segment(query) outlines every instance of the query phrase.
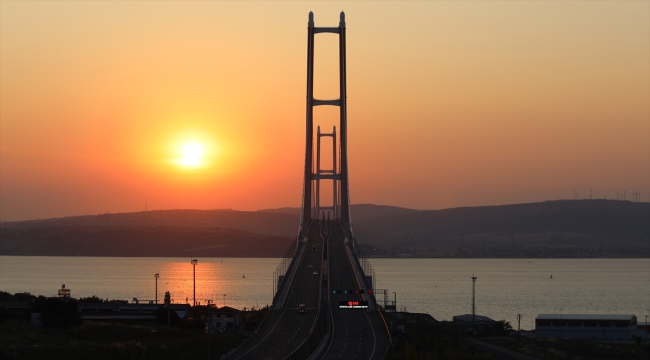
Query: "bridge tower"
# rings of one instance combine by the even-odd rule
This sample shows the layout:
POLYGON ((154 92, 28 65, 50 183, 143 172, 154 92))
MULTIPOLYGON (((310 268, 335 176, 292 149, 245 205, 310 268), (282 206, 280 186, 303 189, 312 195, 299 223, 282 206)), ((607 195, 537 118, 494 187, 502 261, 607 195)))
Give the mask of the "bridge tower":
POLYGON ((352 238, 352 227, 350 213, 347 149, 347 109, 346 86, 346 57, 345 14, 341 11, 339 27, 315 27, 313 13, 310 11, 308 26, 306 120, 306 140, 302 207, 299 240, 304 237, 312 220, 323 218, 326 212, 331 220, 340 220, 348 238, 352 238), (320 33, 333 33, 339 35, 339 85, 340 91, 338 99, 330 100, 315 99, 313 95, 314 79, 314 45, 315 35, 320 33), (316 135, 316 154, 314 154, 314 106, 338 106, 340 110, 340 117, 337 148, 337 132, 335 126, 331 133, 321 133, 319 126, 316 135), (333 169, 321 169, 321 153, 320 149, 321 137, 331 137, 333 141, 333 169), (331 207, 320 207, 320 180, 333 180, 333 202, 331 207))

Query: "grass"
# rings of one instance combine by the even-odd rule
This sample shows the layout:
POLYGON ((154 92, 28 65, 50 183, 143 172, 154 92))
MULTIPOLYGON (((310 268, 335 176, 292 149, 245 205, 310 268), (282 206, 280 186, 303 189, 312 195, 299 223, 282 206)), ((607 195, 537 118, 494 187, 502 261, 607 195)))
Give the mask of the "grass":
POLYGON ((219 333, 207 335, 203 332, 149 325, 137 325, 101 322, 85 322, 81 325, 70 327, 66 329, 48 329, 34 326, 20 320, 11 320, 0 324, 0 359, 59 359, 64 360, 89 359, 187 359, 208 358, 208 340, 209 346, 210 358, 216 359, 238 345, 245 339, 246 335, 231 333, 219 333))
POLYGON ((575 360, 584 360, 588 359, 599 360, 622 359, 650 359, 650 345, 646 344, 626 343, 613 343, 601 342, 584 339, 573 339, 569 340, 548 338, 532 338, 513 336, 507 337, 493 337, 481 338, 480 340, 487 343, 500 346, 542 359, 575 360))

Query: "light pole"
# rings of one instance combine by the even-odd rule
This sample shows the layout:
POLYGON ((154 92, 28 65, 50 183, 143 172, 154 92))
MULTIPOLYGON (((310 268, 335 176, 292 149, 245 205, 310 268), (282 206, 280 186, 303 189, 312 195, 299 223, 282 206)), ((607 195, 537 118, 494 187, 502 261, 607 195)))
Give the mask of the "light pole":
POLYGON ((224 292, 223 296, 224 300, 223 301, 224 307, 226 303, 225 301, 226 295, 224 292))
POLYGON ((393 321, 393 333, 394 335, 397 328, 397 317, 396 296, 396 292, 393 292, 394 296, 394 302, 393 321))
POLYGON ((473 285, 472 283, 472 333, 475 333, 476 329, 475 328, 475 285, 477 278, 473 273, 473 276, 471 277, 473 285))
POLYGON ((194 307, 196 307, 196 275, 196 266, 198 262, 198 259, 192 259, 191 262, 193 266, 193 299, 194 307))
POLYGON ((156 273, 155 276, 155 302, 156 304, 158 303, 157 296, 158 298, 157 284, 159 276, 159 273, 156 273))

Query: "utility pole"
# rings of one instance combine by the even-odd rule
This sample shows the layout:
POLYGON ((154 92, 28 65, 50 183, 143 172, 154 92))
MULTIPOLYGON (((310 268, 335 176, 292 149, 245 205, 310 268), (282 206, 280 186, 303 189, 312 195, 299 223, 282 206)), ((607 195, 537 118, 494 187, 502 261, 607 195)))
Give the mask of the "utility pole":
POLYGON ((520 325, 522 317, 522 315, 520 314, 517 315, 518 325, 518 333, 520 330, 520 325))
POLYGON ((473 273, 473 276, 471 277, 472 281, 472 331, 473 335, 476 331, 475 328, 475 285, 477 278, 473 273))
POLYGON ((194 307, 196 307, 196 276, 195 278, 196 271, 195 271, 197 263, 198 263, 198 259, 192 259, 191 262, 193 266, 193 288, 194 290, 193 295, 193 299, 194 307))
POLYGON ((157 282, 158 284, 159 273, 156 273, 155 276, 155 304, 159 303, 158 302, 157 297, 158 297, 158 293, 157 288, 158 290, 157 282))
POLYGON ((393 334, 394 334, 397 328, 397 315, 396 298, 396 292, 393 292, 394 296, 394 305, 395 309, 393 313, 393 334))

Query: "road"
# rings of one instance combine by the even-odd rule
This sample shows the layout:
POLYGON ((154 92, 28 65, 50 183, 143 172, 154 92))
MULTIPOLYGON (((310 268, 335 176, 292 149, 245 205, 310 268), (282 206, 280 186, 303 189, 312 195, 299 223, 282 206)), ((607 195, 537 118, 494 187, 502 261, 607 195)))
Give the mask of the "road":
POLYGON ((249 338, 241 347, 225 358, 229 360, 246 359, 283 359, 289 356, 291 352, 298 348, 302 341, 307 338, 316 318, 319 304, 319 292, 321 284, 321 274, 323 242, 318 222, 314 221, 311 225, 306 237, 307 241, 305 250, 284 308, 280 310, 271 309, 267 316, 256 333, 249 338), (304 314, 298 314, 298 304, 305 304, 306 309, 304 314), (312 246, 316 246, 316 251, 312 251, 312 246), (315 270, 318 274, 314 275, 315 270))
POLYGON ((338 221, 332 221, 332 227, 323 228, 323 234, 328 236, 326 244, 327 261, 323 262, 324 242, 319 223, 315 221, 309 227, 305 251, 283 309, 279 310, 271 310, 256 333, 249 338, 241 347, 226 357, 227 360, 250 359, 285 359, 300 346, 307 337, 318 316, 319 298, 320 294, 322 306, 329 307, 330 311, 322 312, 331 318, 330 338, 320 359, 357 359, 380 360, 385 356, 389 345, 389 337, 385 324, 378 311, 368 311, 364 309, 339 309, 339 301, 363 301, 362 295, 354 294, 332 294, 332 290, 354 290, 359 288, 343 242, 344 232, 338 221), (324 272, 328 279, 328 286, 320 292, 323 276, 324 272), (298 312, 298 304, 306 304, 306 310, 303 315, 298 312), (316 251, 312 251, 312 246, 316 246, 316 251))
POLYGON ((385 355, 389 345, 389 336, 384 322, 380 314, 376 311, 369 311, 362 309, 338 309, 339 301, 358 300, 363 300, 361 295, 351 294, 333 294, 331 290, 352 290, 359 289, 354 276, 352 267, 343 242, 344 232, 339 222, 333 222, 332 234, 327 242, 329 269, 329 292, 331 308, 332 326, 330 333, 331 340, 321 359, 358 359, 381 360, 385 355))

